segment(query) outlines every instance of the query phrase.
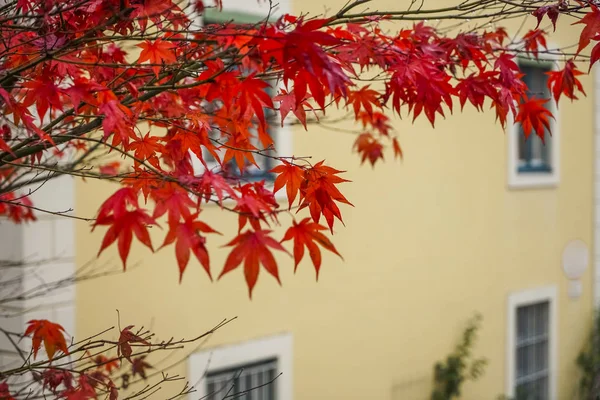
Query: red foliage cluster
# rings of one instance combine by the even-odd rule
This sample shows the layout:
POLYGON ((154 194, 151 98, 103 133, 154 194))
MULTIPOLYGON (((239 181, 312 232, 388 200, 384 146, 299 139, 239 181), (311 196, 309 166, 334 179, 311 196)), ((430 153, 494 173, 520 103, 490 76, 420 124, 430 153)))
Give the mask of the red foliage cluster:
MULTIPOLYGON (((577 55, 593 42, 590 66, 600 58, 600 9, 590 1, 551 2, 532 11, 539 24, 514 43, 503 28, 449 33, 420 22, 391 34, 381 28, 381 22, 394 18, 387 13, 350 14, 352 3, 330 18, 284 15, 277 20, 250 24, 207 24, 199 28, 191 16, 203 13, 209 5, 201 0, 187 5, 169 0, 16 0, 0 8, 0 215, 16 222, 34 221, 34 207, 23 190, 30 182, 40 182, 35 171, 117 181, 122 187, 107 196, 94 220, 92 228, 107 227, 99 253, 115 243, 125 268, 134 237, 151 251, 156 251, 148 229, 151 225, 167 224, 161 248, 174 245, 181 280, 192 253, 212 277, 206 234, 219 233, 200 219, 205 204, 211 202, 238 214, 238 234, 227 243, 231 250, 219 277, 242 265, 251 297, 261 266, 279 281, 278 266, 272 251, 288 252, 281 243, 292 241, 296 268, 307 250, 318 275, 322 263, 320 247, 339 255, 320 222, 322 216, 333 235, 335 220, 343 222, 339 204, 352 205, 340 190, 342 171, 289 154, 279 154, 271 133, 274 126, 297 122, 306 128, 335 106, 348 112, 362 130, 353 144, 361 159, 375 165, 389 149, 399 159, 403 153, 385 110, 418 118, 423 114, 432 125, 459 104, 483 110, 486 100, 503 127, 511 113, 528 136, 535 132, 543 140, 553 117, 544 104, 552 99, 529 97, 514 55, 518 49, 536 57, 547 48, 546 33, 538 28, 546 17, 555 29, 560 15, 574 11, 586 13, 576 24, 583 25, 577 55), (285 190, 288 209, 309 210, 306 217, 292 223, 281 240, 274 239, 270 224, 279 223, 280 208, 274 193, 285 190), (259 166, 257 156, 273 159, 274 186, 249 179, 248 169, 259 166), (98 148, 123 157, 123 163, 112 160, 94 164, 98 148), (377 86, 367 76, 374 74, 384 83, 377 86), (202 172, 193 164, 196 157, 202 166, 202 172), (60 166, 47 160, 64 160, 60 166)), ((42 380, 52 392, 63 386, 61 396, 71 399, 94 398, 100 385, 110 398, 116 398, 115 386, 105 373, 113 371, 113 361, 99 358, 97 371, 74 377, 62 370, 47 369, 42 380)), ((61 327, 46 320, 31 321, 25 335, 32 335, 34 358, 43 341, 49 359, 58 351, 69 353, 61 327)), ((560 68, 549 72, 548 84, 555 102, 563 95, 572 100, 584 90, 578 78, 582 73, 571 58, 560 68)), ((145 376, 150 365, 141 358, 131 359, 131 343, 149 344, 126 327, 121 333, 117 352, 133 364, 133 375, 145 376)), ((0 397, 11 399, 7 384, 0 384, 0 397)))
MULTIPOLYGON (((321 261, 308 237, 315 238, 322 215, 333 233, 334 219, 343 220, 337 203, 351 204, 338 189, 340 172, 322 162, 312 165, 302 158, 267 152, 275 146, 269 129, 292 116, 307 127, 307 109, 322 116, 332 103, 349 110, 365 131, 357 137, 354 147, 363 160, 375 165, 389 147, 397 158, 403 154, 384 109, 419 117, 423 113, 433 126, 437 116, 445 116, 457 100, 462 107, 468 102, 481 111, 487 98, 502 126, 511 111, 528 136, 533 131, 543 139, 552 116, 544 106, 547 99, 528 98, 504 29, 446 35, 422 22, 391 35, 378 27, 385 16, 343 23, 341 16, 317 19, 284 15, 275 22, 209 25, 194 30, 189 11, 170 1, 122 0, 66 1, 57 6, 42 0, 19 0, 14 8, 15 18, 2 24, 0 92, 3 126, 0 160, 1 180, 9 186, 16 167, 23 164, 40 165, 48 148, 61 147, 58 156, 70 151, 71 157, 85 157, 93 146, 103 145, 129 159, 126 170, 113 162, 99 166, 99 176, 119 179, 123 186, 103 203, 93 225, 108 227, 99 252, 116 243, 125 268, 133 238, 155 251, 147 228, 165 216, 168 229, 161 248, 174 244, 181 278, 192 252, 211 277, 205 234, 217 232, 199 219, 202 202, 231 200, 231 209, 239 214, 239 235, 229 243, 233 248, 221 275, 243 262, 250 293, 257 279, 259 262, 277 278, 277 265, 267 247, 283 250, 268 228, 280 211, 273 193, 285 187, 290 207, 298 195, 298 211, 308 208, 313 225, 304 220, 290 229, 313 232, 295 234, 296 242, 308 245, 317 270, 321 261), (258 167, 257 153, 282 163, 271 171, 277 176, 273 190, 262 182, 245 182, 244 172, 250 166, 258 167), (357 79, 373 69, 386 83, 379 91, 357 79), (122 38, 134 42, 141 51, 137 59, 122 46, 122 38), (193 155, 199 159, 205 170, 202 174, 193 167, 193 155), (210 170, 207 157, 217 160, 219 171, 210 170), (154 204, 153 210, 139 203, 139 195, 154 204), (21 29, 34 21, 41 25, 35 29, 21 29), (281 121, 268 116, 279 109, 281 121), (273 96, 267 91, 272 85, 278 92, 273 96)), ((575 63, 569 60, 563 69, 551 72, 549 82, 556 102, 562 94, 574 100, 576 90, 583 92, 575 63)), ((0 212, 17 222, 34 218, 26 198, 16 201, 15 190, 1 193, 0 212)), ((579 52, 600 32, 600 12, 594 5, 579 23, 584 24, 579 52)), ((535 29, 523 36, 522 47, 536 57, 546 45, 545 32, 535 29)), ((546 15, 555 25, 562 5, 540 7, 534 14, 539 23, 546 15)), ((333 246, 320 233, 318 242, 335 252, 333 246)), ((197 2, 196 11, 205 9, 203 2, 197 2)), ((301 253, 295 245, 296 262, 301 253)))

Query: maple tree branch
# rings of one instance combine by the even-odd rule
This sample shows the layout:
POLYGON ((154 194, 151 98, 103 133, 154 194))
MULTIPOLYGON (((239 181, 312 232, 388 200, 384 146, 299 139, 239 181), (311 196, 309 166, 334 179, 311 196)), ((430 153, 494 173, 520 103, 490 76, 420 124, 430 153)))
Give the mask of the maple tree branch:
POLYGON ((69 214, 74 211, 72 208, 62 211, 52 211, 40 208, 32 205, 28 205, 17 201, 0 199, 0 203, 10 204, 10 205, 22 207, 33 210, 52 215, 75 219, 83 221, 90 222, 96 220, 93 218, 84 218, 69 214))

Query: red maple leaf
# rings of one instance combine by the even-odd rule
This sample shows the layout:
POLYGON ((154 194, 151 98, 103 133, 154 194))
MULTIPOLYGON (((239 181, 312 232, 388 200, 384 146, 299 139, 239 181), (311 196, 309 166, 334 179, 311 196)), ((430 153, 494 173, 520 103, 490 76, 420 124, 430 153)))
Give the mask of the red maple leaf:
POLYGON ((285 186, 290 209, 299 191, 304 180, 304 169, 297 165, 291 164, 290 162, 283 160, 281 165, 274 167, 270 172, 277 174, 279 174, 274 181, 273 193, 275 193, 285 186))
MULTIPOLYGON (((78 381, 78 387, 73 387, 62 393, 61 392, 61 397, 63 397, 67 400, 85 400, 96 399, 97 395, 93 385, 96 381, 94 379, 85 374, 80 374, 78 381)), ((112 396, 109 400, 113 400, 112 396)))
MULTIPOLYGON (((67 389, 72 388, 72 381, 73 377, 71 372, 69 371, 51 368, 45 370, 42 372, 43 382, 43 386, 44 388, 48 387, 54 394, 58 394, 57 391, 58 385, 59 387, 62 383, 67 389)), ((0 400, 4 400, 1 396, 2 392, 0 390, 0 400)))
POLYGON ((392 130, 392 126, 389 123, 389 117, 382 113, 377 111, 370 114, 363 110, 356 118, 356 120, 361 122, 364 129, 368 125, 377 131, 382 135, 387 136, 389 135, 389 131, 392 130))
POLYGON ((226 260, 224 268, 219 277, 220 278, 227 273, 237 268, 244 261, 244 275, 248 286, 250 299, 252 296, 252 292, 258 278, 260 264, 281 284, 279 277, 277 264, 270 248, 288 253, 283 246, 269 235, 271 231, 267 230, 260 230, 256 231, 248 230, 245 233, 241 233, 226 245, 234 247, 226 260))
POLYGON ((384 160, 383 150, 383 146, 372 134, 368 133, 364 133, 359 135, 354 143, 354 147, 361 156, 361 164, 365 162, 367 158, 368 158, 373 167, 379 159, 384 160))
POLYGON ((209 255, 205 246, 206 240, 200 233, 219 233, 203 222, 197 220, 198 212, 185 218, 184 222, 176 224, 171 224, 169 231, 166 236, 162 247, 166 246, 176 241, 175 251, 180 273, 180 282, 189 261, 191 250, 212 280, 210 269, 209 255))
POLYGON ((150 364, 145 361, 146 356, 139 356, 141 357, 137 357, 133 358, 132 369, 132 376, 134 376, 139 375, 142 379, 147 380, 146 369, 150 369, 153 368, 150 364))
POLYGON ((392 144, 394 152, 394 157, 397 158, 402 159, 403 157, 403 153, 397 137, 394 137, 392 140, 392 144))
POLYGON ((237 197, 233 189, 223 176, 212 172, 208 170, 206 170, 196 183, 195 187, 199 195, 200 202, 204 198, 206 202, 211 200, 213 193, 216 195, 220 206, 222 207, 222 203, 225 194, 235 199, 237 197))
POLYGON ((170 225, 177 224, 183 216, 184 220, 193 214, 192 210, 196 208, 196 204, 190 197, 188 192, 181 185, 171 182, 163 183, 160 188, 155 188, 151 193, 151 198, 156 203, 152 217, 156 219, 167 213, 168 217, 168 222, 170 225))
POLYGON ((122 164, 118 161, 113 161, 115 162, 110 162, 106 164, 99 166, 99 170, 100 174, 106 175, 113 176, 117 175, 119 173, 119 169, 121 165, 122 164))
POLYGON ((493 97, 496 91, 494 84, 497 82, 497 76, 500 74, 496 71, 486 71, 476 74, 472 74, 460 81, 456 88, 459 93, 459 98, 462 110, 467 100, 478 110, 483 110, 483 104, 486 97, 493 97))
POLYGON ((86 104, 97 106, 98 102, 93 93, 102 90, 107 90, 105 87, 87 79, 83 78, 76 78, 71 86, 65 90, 66 95, 70 98, 72 106, 73 106, 76 112, 79 112, 79 106, 83 103, 88 103, 86 104))
POLYGON ((171 0, 166 1, 164 0, 145 0, 140 4, 133 5, 134 9, 132 16, 136 18, 143 32, 146 30, 147 22, 149 18, 157 23, 158 27, 160 27, 160 19, 164 14, 173 9, 179 9, 172 2, 171 0))
POLYGON ((551 71, 546 73, 549 75, 547 86, 551 89, 554 98, 557 104, 562 93, 568 98, 572 100, 577 98, 574 92, 576 88, 577 90, 586 95, 581 82, 576 77, 583 74, 583 72, 579 71, 573 60, 569 60, 565 65, 564 69, 557 71, 551 71))
POLYGON ((200 129, 198 133, 183 129, 177 129, 174 135, 161 139, 167 142, 165 146, 166 152, 163 152, 163 156, 168 155, 174 159, 177 160, 187 157, 187 152, 191 151, 204 163, 203 159, 204 157, 202 147, 206 148, 215 159, 219 162, 219 157, 215 150, 215 147, 209 139, 206 129, 200 129))
POLYGON ((157 224, 155 220, 149 216, 145 210, 139 208, 137 193, 134 189, 125 187, 120 189, 105 201, 100 208, 98 215, 92 228, 92 232, 98 225, 106 225, 110 226, 103 239, 98 255, 105 249, 118 239, 118 249, 125 270, 126 264, 126 260, 128 256, 133 236, 134 233, 138 240, 154 252, 148 231, 146 226, 157 224))
POLYGON ((581 32, 578 47, 576 54, 580 53, 600 31, 600 11, 598 7, 590 2, 589 6, 591 7, 592 11, 585 14, 583 18, 575 22, 571 25, 580 24, 584 24, 585 26, 581 32))
POLYGON ((14 155, 14 153, 12 149, 7 143, 6 141, 1 138, 0 139, 0 149, 12 155, 14 155))
POLYGON ((163 63, 173 63, 177 61, 175 53, 171 50, 177 46, 168 41, 165 41, 158 37, 154 42, 147 40, 137 45, 138 48, 139 46, 142 50, 138 59, 137 62, 141 63, 145 61, 149 61, 153 64, 152 69, 157 77, 163 63))
POLYGON ((2 382, 1 384, 0 382, 0 400, 15 400, 10 393, 8 385, 6 382, 2 382))
POLYGON ((600 59, 600 42, 593 47, 591 52, 590 55, 590 63, 588 71, 588 73, 590 72, 592 67, 594 63, 600 59))
MULTIPOLYGON (((325 108, 325 90, 334 95, 346 96, 346 88, 350 80, 344 73, 340 65, 324 50, 324 46, 335 46, 341 41, 330 34, 319 30, 328 23, 330 19, 314 19, 306 21, 301 18, 296 21, 296 27, 279 40, 279 44, 282 48, 282 54, 277 56, 282 57, 281 63, 284 67, 283 78, 285 85, 290 79, 294 81, 294 91, 296 98, 296 104, 300 104, 305 98, 309 89, 316 102, 321 108, 325 108)), ((272 45, 268 40, 258 44, 259 48, 263 46, 272 45)))
POLYGON ((318 223, 321 215, 324 216, 332 233, 333 233, 334 216, 343 223, 341 213, 335 201, 353 206, 342 194, 335 185, 349 181, 339 177, 338 174, 345 172, 323 165, 325 161, 321 161, 306 171, 306 179, 303 183, 301 190, 301 203, 298 211, 308 207, 312 218, 314 222, 318 223))
POLYGON ((244 115, 249 107, 258 119, 262 126, 266 126, 266 122, 263 107, 273 108, 273 103, 271 98, 265 90, 270 85, 263 80, 255 78, 253 74, 245 78, 244 78, 238 88, 239 94, 239 99, 237 103, 240 108, 240 114, 244 115))
POLYGON ((138 161, 146 161, 155 167, 160 169, 158 154, 162 153, 164 146, 158 142, 163 138, 151 136, 149 131, 146 135, 139 139, 136 137, 129 145, 129 149, 134 150, 134 155, 138 160, 135 161, 136 165, 140 165, 138 161))
POLYGON ((292 227, 288 228, 282 242, 293 239, 293 249, 295 264, 295 270, 302 259, 304 255, 304 246, 308 249, 312 261, 315 268, 317 281, 321 264, 321 253, 317 244, 339 256, 343 259, 329 239, 320 231, 328 229, 323 226, 311 221, 310 218, 305 218, 298 224, 294 219, 292 227))
POLYGON ((35 221, 37 219, 31 208, 33 204, 29 197, 23 196, 22 195, 18 196, 18 201, 15 192, 0 194, 0 215, 7 217, 10 220, 16 223, 31 221, 35 221))
POLYGON ((549 118, 554 118, 551 112, 543 105, 549 101, 549 99, 538 99, 534 97, 528 99, 525 97, 523 102, 519 103, 519 110, 514 122, 521 123, 526 139, 528 137, 534 129, 536 133, 544 142, 545 130, 550 131, 550 123, 549 118))
POLYGON ((279 206, 274 197, 274 193, 264 187, 265 182, 261 181, 247 184, 235 187, 240 196, 236 198, 236 205, 234 210, 239 212, 238 223, 238 234, 243 229, 247 222, 256 230, 261 230, 260 221, 267 223, 266 216, 270 215, 272 218, 276 218, 276 214, 272 211, 279 206))
POLYGON ((61 325, 45 320, 31 320, 27 322, 28 326, 24 334, 24 336, 32 335, 32 346, 34 358, 35 359, 42 342, 43 341, 45 349, 49 359, 52 360, 57 350, 61 351, 65 354, 69 354, 64 334, 65 330, 61 325))
POLYGON ((99 210, 97 218, 97 223, 102 223, 109 215, 113 214, 117 217, 127 211, 128 207, 139 208, 137 193, 136 191, 129 187, 125 187, 118 190, 106 200, 105 200, 99 210))
POLYGON ((98 225, 110 225, 103 239, 98 255, 100 255, 104 250, 118 239, 118 251, 123 264, 123 268, 126 269, 126 263, 129 253, 132 241, 133 235, 143 244, 154 251, 151 241, 147 226, 150 225, 157 225, 156 221, 141 209, 130 211, 126 211, 118 216, 112 215, 106 217, 100 222, 97 218, 94 228, 98 225))
POLYGON ((361 107, 371 116, 373 112, 373 107, 380 107, 380 93, 372 89, 369 89, 370 85, 367 85, 355 91, 348 90, 347 103, 348 105, 352 104, 355 114, 356 118, 358 118, 360 111, 361 107))
POLYGON ((242 133, 238 132, 229 136, 229 140, 225 143, 226 149, 223 159, 224 164, 228 163, 234 159, 239 170, 243 172, 246 168, 246 159, 250 165, 251 164, 259 168, 252 153, 259 149, 253 145, 249 138, 245 136, 242 133))
POLYGON ((293 91, 289 93, 283 89, 282 89, 280 94, 279 94, 272 99, 281 103, 279 109, 281 117, 281 126, 283 127, 285 119, 289 113, 289 112, 293 112, 297 119, 301 122, 305 129, 307 129, 306 120, 306 112, 304 106, 309 106, 304 99, 298 105, 295 93, 293 91))
POLYGON ((39 118, 44 117, 49 107, 51 106, 59 110, 63 110, 63 101, 60 99, 63 94, 63 90, 58 87, 54 82, 50 74, 43 74, 40 78, 29 81, 22 84, 27 89, 25 99, 24 97, 22 105, 29 106, 35 103, 39 118))
POLYGON ((544 31, 536 29, 535 30, 531 30, 526 33, 523 37, 525 50, 533 54, 537 58, 540 47, 547 48, 547 44, 544 31))
POLYGON ((116 146, 122 143, 126 145, 129 143, 129 138, 131 137, 135 138, 133 127, 134 124, 132 119, 133 113, 125 106, 120 103, 116 100, 110 100, 99 107, 99 113, 104 116, 102 123, 104 134, 104 139, 108 138, 111 134, 116 133, 115 137, 112 144, 116 146))
POLYGON ((131 359, 132 350, 131 343, 139 343, 150 346, 150 343, 146 340, 138 335, 130 331, 135 326, 131 325, 125 328, 121 331, 119 339, 117 345, 117 353, 119 358, 121 355, 127 359, 131 363, 133 363, 131 359))
POLYGON ((548 17, 552 23, 554 31, 556 30, 556 25, 557 19, 559 15, 559 5, 549 5, 545 6, 541 6, 531 13, 537 18, 536 30, 539 26, 545 14, 548 17))
POLYGON ((119 360, 115 358, 114 359, 110 359, 105 356, 101 354, 97 356, 94 359, 95 364, 100 368, 101 368, 105 369, 108 374, 112 373, 112 371, 118 369, 119 367, 119 360))

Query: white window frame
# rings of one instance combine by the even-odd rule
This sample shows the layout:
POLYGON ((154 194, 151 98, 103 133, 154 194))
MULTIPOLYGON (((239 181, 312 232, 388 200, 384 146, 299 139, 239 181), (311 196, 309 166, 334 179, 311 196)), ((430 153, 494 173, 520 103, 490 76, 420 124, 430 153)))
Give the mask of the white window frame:
MULTIPOLYGON (((517 126, 514 121, 514 117, 510 112, 507 121, 508 151, 507 173, 508 187, 514 189, 549 188, 558 186, 560 179, 560 114, 553 96, 547 104, 555 119, 550 119, 550 126, 552 134, 551 162, 552 170, 550 173, 542 172, 536 172, 518 173, 518 161, 519 154, 518 147, 519 143, 517 126)), ((554 56, 539 54, 539 61, 543 63, 550 63, 553 71, 557 69, 558 58, 554 56)), ((520 57, 517 62, 531 63, 534 64, 538 60, 520 57)), ((536 133, 532 131, 532 136, 536 133)), ((549 45, 549 49, 553 48, 549 45)))
POLYGON ((548 364, 549 396, 549 400, 557 400, 557 366, 558 356, 557 351, 558 335, 558 318, 557 289, 556 285, 549 286, 530 289, 509 294, 507 305, 507 319, 506 376, 506 386, 505 390, 506 394, 509 398, 513 398, 515 394, 515 387, 516 379, 515 375, 516 363, 516 347, 517 308, 547 301, 549 304, 549 313, 548 364))
POLYGON ((188 361, 189 381, 190 385, 195 385, 195 390, 187 396, 189 400, 195 400, 207 396, 205 380, 206 374, 212 370, 228 369, 273 358, 277 359, 278 368, 281 375, 276 378, 276 392, 277 400, 293 400, 293 341, 291 332, 247 341, 242 343, 222 346, 191 354, 188 361))
POLYGON ((595 117, 594 158, 594 219, 593 219, 595 227, 594 234, 594 304, 595 308, 600 306, 600 101, 597 100, 600 99, 600 66, 594 63, 595 97, 594 113, 595 117))

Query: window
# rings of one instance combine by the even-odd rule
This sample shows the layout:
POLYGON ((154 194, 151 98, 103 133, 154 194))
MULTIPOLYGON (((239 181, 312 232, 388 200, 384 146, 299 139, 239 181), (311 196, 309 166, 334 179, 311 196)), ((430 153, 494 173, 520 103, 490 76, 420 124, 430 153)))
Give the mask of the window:
POLYGON ((554 371, 556 363, 554 359, 555 355, 556 331, 556 287, 548 287, 521 292, 509 296, 509 309, 507 361, 507 390, 509 397, 518 400, 554 400, 556 380, 554 371))
MULTIPOLYGON (((234 160, 224 167, 230 175, 239 177, 244 181, 266 180, 268 183, 273 181, 274 175, 268 172, 279 163, 269 156, 276 153, 269 149, 265 149, 258 139, 255 131, 250 143, 260 151, 263 155, 255 153, 253 156, 258 168, 253 165, 246 165, 243 176, 234 160)), ((264 20, 268 13, 268 8, 263 14, 253 14, 249 12, 241 12, 237 10, 230 10, 218 11, 209 7, 202 17, 198 17, 202 25, 228 23, 253 24, 264 20)), ((291 134, 288 127, 279 127, 279 114, 273 110, 265 109, 265 116, 270 122, 268 133, 273 140, 277 155, 284 156, 291 156, 291 134)), ((209 169, 216 171, 221 168, 209 152, 205 150, 203 155, 209 169)), ((270 81, 270 87, 265 90, 272 98, 277 94, 278 82, 270 81)), ((192 154, 192 158, 195 171, 199 174, 205 169, 196 156, 192 154)), ((221 137, 219 130, 214 130, 214 138, 221 137)), ((225 153, 225 149, 220 149, 219 154, 222 160, 225 153)), ((271 14, 270 20, 276 20, 278 13, 271 14)), ((278 11, 284 11, 280 4, 278 11)), ((286 191, 281 191, 277 193, 283 195, 286 191)), ((288 1, 283 1, 284 7, 288 1)))
MULTIPOLYGON (((545 134, 545 143, 533 132, 527 140, 520 124, 512 124, 512 129, 509 130, 509 186, 513 187, 552 186, 558 184, 558 125, 551 119, 552 136, 547 130, 545 134)), ((551 100, 546 103, 546 106, 557 119, 557 109, 547 86, 548 72, 552 70, 553 64, 548 61, 538 61, 526 59, 520 59, 519 66, 524 75, 522 79, 527 86, 527 96, 551 100)))
POLYGON ((207 396, 206 400, 216 400, 224 397, 228 394, 233 395, 240 392, 239 400, 276 400, 276 378, 278 374, 277 362, 276 358, 252 364, 243 365, 225 370, 208 373, 206 378, 207 396))
MULTIPOLYGON (((236 163, 232 158, 224 167, 231 176, 235 176, 245 181, 264 180, 273 180, 275 175, 269 172, 275 165, 272 157, 268 156, 275 153, 270 149, 265 149, 259 139, 254 128, 250 142, 255 148, 261 150, 260 154, 254 152, 253 157, 258 167, 251 164, 246 160, 247 165, 244 168, 244 172, 242 175, 236 163)), ((269 121, 269 127, 267 132, 273 140, 275 149, 279 149, 279 138, 277 126, 278 121, 278 117, 275 111, 270 109, 264 108, 265 118, 269 121)), ((205 149, 203 149, 203 157, 209 168, 213 171, 217 171, 220 167, 215 158, 205 149)), ((222 144, 226 144, 226 140, 221 136, 221 133, 216 126, 211 132, 211 136, 222 144)), ((271 82, 271 86, 265 90, 272 99, 276 94, 276 84, 271 82)), ((217 151, 222 161, 227 149, 223 148, 217 151)), ((205 109, 209 110, 209 105, 205 109)))
POLYGON ((225 394, 232 395, 236 393, 241 393, 236 398, 244 400, 292 400, 292 335, 286 333, 236 344, 219 347, 192 354, 189 359, 189 374, 190 384, 194 386, 195 391, 189 395, 189 399, 204 398, 208 400, 215 400, 224 398, 225 394))
POLYGON ((549 301, 518 307, 516 333, 517 337, 516 348, 516 399, 527 399, 544 400, 548 399, 549 389, 549 361, 548 352, 549 322, 548 318, 549 308, 549 301))

